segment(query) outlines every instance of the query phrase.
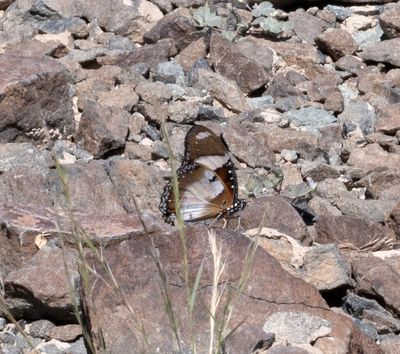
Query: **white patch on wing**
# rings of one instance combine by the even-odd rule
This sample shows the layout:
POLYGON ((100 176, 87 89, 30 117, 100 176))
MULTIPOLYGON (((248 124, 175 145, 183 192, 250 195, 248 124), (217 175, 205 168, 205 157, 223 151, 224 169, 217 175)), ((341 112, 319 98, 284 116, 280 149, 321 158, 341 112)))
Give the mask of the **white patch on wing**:
POLYGON ((229 158, 228 154, 223 154, 225 155, 214 155, 202 156, 196 159, 195 160, 194 162, 204 166, 211 170, 215 171, 216 169, 220 168, 228 162, 229 158))
POLYGON ((200 132, 196 135, 196 139, 198 140, 202 140, 207 138, 211 136, 212 135, 208 132, 200 132))

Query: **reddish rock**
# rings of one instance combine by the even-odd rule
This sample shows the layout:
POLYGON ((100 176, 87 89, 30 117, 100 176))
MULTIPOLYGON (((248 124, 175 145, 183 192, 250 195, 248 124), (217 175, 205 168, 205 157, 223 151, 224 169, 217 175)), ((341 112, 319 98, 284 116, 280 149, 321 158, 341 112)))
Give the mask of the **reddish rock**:
POLYGON ((395 232, 398 238, 400 238, 400 203, 398 203, 393 209, 388 216, 386 220, 387 225, 395 232))
POLYGON ((179 54, 174 58, 177 63, 179 63, 186 72, 190 70, 190 69, 195 63, 199 58, 205 58, 207 54, 207 46, 204 38, 202 37, 188 45, 188 46, 181 50, 179 54))
POLYGON ((379 23, 384 33, 387 38, 393 38, 400 37, 400 6, 397 4, 391 4, 384 8, 384 11, 380 14, 379 19, 379 23))
POLYGON ((80 325, 76 324, 71 324, 67 325, 61 326, 56 326, 51 328, 47 330, 46 334, 49 339, 54 339, 63 342, 71 342, 75 340, 79 337, 82 336, 82 329, 80 325))
POLYGON ((298 240, 307 242, 308 233, 307 228, 303 220, 297 211, 283 198, 276 196, 270 197, 262 197, 251 200, 244 210, 240 212, 240 226, 245 230, 256 228, 263 226, 277 230, 298 240), (265 223, 261 224, 263 219, 265 223))
POLYGON ((96 103, 91 101, 88 101, 82 114, 78 129, 75 137, 77 144, 92 154, 95 158, 99 158, 112 151, 124 146, 128 131, 128 122, 130 118, 130 114, 121 108, 107 107, 103 107, 96 103))
POLYGON ((145 43, 156 43, 160 40, 169 38, 173 40, 178 51, 178 52, 183 49, 191 43, 203 36, 202 30, 197 30, 194 22, 190 15, 190 11, 186 9, 181 8, 169 13, 156 23, 154 27, 143 36, 145 43))
POLYGON ((364 47, 362 52, 358 55, 363 59, 367 61, 372 61, 380 63, 385 63, 393 65, 399 68, 400 64, 400 38, 396 38, 392 39, 382 41, 375 42, 364 47))
POLYGON ((328 30, 323 33, 316 38, 316 43, 321 50, 331 56, 335 61, 342 57, 346 55, 352 55, 358 48, 357 44, 350 34, 350 33, 345 30, 339 29, 331 29, 333 30, 328 30))
POLYGON ((234 44, 221 35, 214 34, 211 38, 210 45, 210 56, 215 69, 218 73, 230 80, 235 81, 243 92, 248 93, 258 89, 268 83, 271 77, 270 72, 273 60, 273 54, 271 48, 259 46, 251 41, 244 40, 237 44, 234 44))
POLYGON ((71 287, 78 278, 77 263, 78 260, 77 253, 71 250, 63 251, 56 247, 44 247, 23 267, 10 273, 5 279, 4 284, 7 302, 10 310, 16 318, 34 319, 47 318, 59 321, 76 321, 73 305, 70 296, 71 287), (68 268, 69 277, 68 278, 64 265, 64 261, 68 268))
POLYGON ((318 218, 316 225, 317 237, 315 241, 319 243, 326 244, 335 243, 340 245, 349 244, 359 248, 364 246, 377 237, 382 236, 386 236, 395 241, 395 236, 392 230, 378 223, 375 223, 361 219, 346 215, 330 216, 325 215, 318 218))
POLYGON ((380 303, 385 305, 386 308, 393 312, 398 316, 400 312, 400 294, 398 290, 400 285, 400 273, 394 269, 382 259, 372 256, 367 256, 354 260, 352 263, 357 284, 356 289, 359 294, 364 294, 379 299, 380 303))
MULTIPOLYGON (((187 298, 182 267, 182 250, 178 233, 168 235, 158 235, 151 240, 147 236, 125 241, 105 250, 105 255, 116 279, 124 291, 126 299, 135 313, 135 317, 143 327, 151 351, 162 343, 165 352, 171 352, 176 344, 174 337, 170 332, 170 322, 162 307, 163 299, 160 291, 161 281, 153 259, 151 241, 155 245, 164 268, 168 293, 171 300, 175 318, 179 319, 180 346, 183 351, 191 347, 190 333, 185 302, 187 298), (154 325, 165 330, 153 331, 154 325)), ((357 330, 351 320, 329 311, 316 290, 312 287, 285 272, 273 258, 260 249, 256 251, 249 277, 241 295, 235 300, 229 328, 239 326, 226 342, 227 353, 247 353, 268 334, 259 338, 245 334, 252 328, 252 333, 256 334, 255 328, 261 329, 269 316, 280 311, 305 312, 328 321, 332 329, 329 336, 335 338, 344 338, 349 351, 357 350, 373 353, 379 353, 376 345, 357 330), (235 335, 243 338, 239 348, 228 345, 235 335)), ((206 227, 186 227, 188 258, 190 269, 189 276, 194 279, 199 266, 204 264, 192 317, 192 328, 196 336, 196 347, 199 352, 206 352, 209 341, 209 309, 213 271, 213 265, 206 227)), ((98 278, 93 293, 94 305, 99 311, 89 308, 93 332, 97 334, 100 328, 105 338, 107 350, 111 353, 119 353, 129 346, 139 353, 143 345, 139 335, 134 336, 129 321, 130 316, 119 300, 110 294, 110 288, 98 278)), ((235 233, 217 229, 217 241, 221 246, 223 258, 227 260, 220 282, 233 291, 236 287, 242 268, 245 255, 249 246, 248 240, 235 233)), ((220 300, 221 309, 227 298, 225 293, 220 300)))
POLYGON ((74 128, 74 121, 71 101, 69 95, 69 78, 66 70, 62 65, 51 59, 22 57, 9 54, 0 54, 0 99, 0 141, 5 142, 11 142, 16 140, 40 140, 32 135, 32 130, 57 129, 62 136, 70 134, 74 128))

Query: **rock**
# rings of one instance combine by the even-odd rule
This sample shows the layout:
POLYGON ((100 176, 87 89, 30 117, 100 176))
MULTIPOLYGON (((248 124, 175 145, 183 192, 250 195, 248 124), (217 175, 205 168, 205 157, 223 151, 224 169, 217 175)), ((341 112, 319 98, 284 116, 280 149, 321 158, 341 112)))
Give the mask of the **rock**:
POLYGON ((240 213, 241 222, 241 226, 245 230, 266 226, 266 227, 275 229, 300 241, 308 242, 308 234, 306 226, 303 220, 296 210, 286 200, 281 197, 275 196, 270 197, 262 197, 253 202, 249 202, 246 208, 240 213), (264 222, 261 226, 262 219, 264 222))
POLYGON ((8 6, 13 3, 14 0, 1 0, 0 3, 0 10, 4 10, 7 9, 8 6))
POLYGON ((356 289, 358 294, 363 294, 379 299, 380 303, 384 304, 385 308, 398 315, 400 311, 400 295, 397 289, 400 281, 400 274, 387 264, 385 261, 373 256, 367 256, 354 260, 352 263, 354 274, 357 284, 356 289))
POLYGON ((140 161, 130 160, 118 160, 111 161, 106 165, 106 169, 117 193, 121 199, 124 209, 129 212, 137 212, 133 199, 134 197, 141 211, 148 209, 159 215, 158 208, 162 191, 162 187, 165 183, 159 169, 156 167, 140 161))
POLYGON ((291 150, 283 149, 280 154, 283 159, 289 162, 294 162, 294 163, 298 160, 299 156, 298 152, 294 150, 291 150))
POLYGON ((288 120, 296 126, 306 128, 304 129, 313 132, 318 132, 318 128, 326 126, 336 121, 335 117, 324 110, 312 107, 308 107, 306 108, 302 108, 298 110, 288 111, 284 115, 288 120))
MULTIPOLYGON (((314 319, 318 317, 326 321, 331 329, 330 336, 336 339, 344 336, 350 342, 350 333, 353 333, 352 346, 373 350, 377 346, 359 333, 350 320, 327 310, 323 301, 317 299, 315 295, 319 296, 315 289, 285 272, 271 256, 258 248, 254 260, 254 264, 244 290, 245 296, 240 295, 231 316, 232 325, 241 322, 245 312, 246 316, 235 334, 244 340, 239 344, 242 349, 254 348, 266 335, 259 338, 245 334, 251 329, 251 333, 260 333, 266 321, 273 313, 288 312, 306 313, 302 316, 314 319), (293 295, 296 300, 292 303, 293 295)), ((160 285, 156 265, 149 261, 151 254, 151 241, 147 236, 133 239, 106 249, 105 255, 117 281, 126 291, 126 299, 139 317, 148 319, 143 323, 149 343, 163 343, 163 348, 168 351, 176 344, 169 333, 147 330, 149 323, 156 323, 163 328, 169 324, 167 315, 162 311, 154 311, 154 307, 163 301, 159 289, 160 285), (144 273, 148 280, 138 282, 144 273), (130 288, 124 286, 125 282, 130 284, 130 288), (135 301, 140 297, 140 302, 135 301)), ((211 262, 210 255, 209 242, 205 233, 205 227, 199 226, 186 228, 189 262, 191 271, 190 276, 195 276, 200 265, 205 261, 199 287, 196 302, 192 316, 194 327, 199 335, 196 347, 199 352, 205 352, 209 342, 209 317, 203 304, 208 303, 209 292, 207 287, 212 285, 212 272, 207 262, 211 262)), ((118 300, 109 296, 109 289, 102 281, 97 281, 94 293, 94 305, 102 311, 90 312, 93 331, 102 329, 108 350, 112 353, 119 352, 128 345, 132 348, 140 348, 141 339, 131 335, 131 330, 121 318, 127 317, 126 310, 115 306, 118 300)), ((184 303, 186 298, 183 282, 181 266, 181 253, 177 234, 171 235, 160 235, 152 240, 160 251, 161 263, 167 265, 165 271, 167 284, 180 284, 168 287, 170 296, 174 302, 179 301, 174 310, 182 325, 187 320, 184 303)), ((230 259, 222 275, 221 281, 234 287, 241 271, 243 258, 249 245, 248 241, 240 235, 218 229, 218 241, 226 257, 230 259)), ((182 350, 191 346, 190 337, 186 334, 189 326, 181 326, 182 350)), ((229 353, 237 353, 237 348, 229 346, 229 353)), ((227 301, 224 293, 220 301, 221 306, 227 301)), ((233 340, 233 334, 229 340, 233 340)))
POLYGON ((245 97, 235 82, 228 80, 219 74, 213 72, 209 70, 202 69, 198 69, 198 77, 195 86, 197 88, 206 90, 213 97, 217 100, 224 106, 236 113, 241 112, 247 109, 247 106, 245 97))
MULTIPOLYGON (((276 42, 267 40, 262 40, 262 42, 269 46, 272 49, 289 65, 296 65, 303 66, 310 63, 321 63, 321 57, 317 50, 315 46, 310 43, 294 43, 286 41, 283 42, 279 41, 276 42)), ((257 40, 256 43, 260 43, 257 40)))
POLYGON ((194 22, 188 10, 180 8, 166 15, 155 24, 149 31, 144 34, 144 41, 151 44, 156 43, 160 40, 169 38, 173 39, 178 52, 183 49, 191 43, 199 39, 203 34, 201 31, 196 29, 194 22))
POLYGON ((33 322, 29 325, 29 329, 28 334, 36 338, 42 338, 46 339, 47 337, 47 331, 56 326, 53 322, 46 320, 39 320, 33 322))
POLYGON ((154 78, 155 81, 160 81, 167 84, 170 83, 176 84, 183 85, 185 81, 185 75, 182 66, 176 62, 169 62, 159 63, 154 78))
POLYGON ((263 46, 257 46, 256 42, 248 41, 242 41, 238 44, 234 44, 221 35, 214 34, 211 38, 210 45, 210 52, 211 60, 217 73, 218 73, 230 80, 235 81, 244 93, 249 93, 258 89, 269 82, 273 59, 273 54, 270 48, 263 46))
POLYGON ((139 100, 138 96, 131 85, 126 84, 122 84, 109 91, 105 91, 99 92, 97 101, 101 106, 112 107, 123 109, 129 112, 132 112, 134 108, 137 104, 139 100))
POLYGON ((292 129, 283 129, 276 127, 271 127, 266 133, 267 140, 268 144, 273 151, 279 153, 284 149, 288 149, 298 151, 300 155, 309 158, 310 156, 314 156, 318 145, 318 137, 314 134, 310 132, 304 131, 299 131, 292 129))
POLYGON ((364 47, 363 50, 359 55, 361 58, 367 61, 372 61, 380 63, 387 63, 399 67, 400 65, 400 38, 395 38, 371 44, 364 47))
POLYGON ((400 130, 400 106, 398 103, 396 104, 387 105, 383 111, 381 111, 375 125, 376 131, 381 132, 385 134, 394 135, 400 130))
POLYGON ((154 71, 159 63, 168 61, 170 57, 171 57, 177 54, 173 39, 165 39, 159 41, 155 44, 145 45, 127 53, 121 53, 114 56, 111 55, 100 58, 97 59, 97 62, 102 65, 117 65, 123 68, 128 69, 136 64, 143 63, 149 64, 151 69, 154 71))
POLYGON ((352 37, 347 31, 339 29, 331 29, 333 30, 328 30, 316 37, 315 41, 319 48, 324 52, 331 56, 335 61, 346 55, 352 55, 358 48, 357 44, 352 37))
POLYGON ((386 6, 382 12, 379 17, 379 24, 383 31, 386 37, 390 39, 400 37, 400 7, 396 4, 392 4, 387 6, 386 6))
POLYGON ((228 124, 224 132, 223 136, 228 145, 230 150, 239 160, 243 161, 248 165, 252 167, 260 167, 269 168, 275 163, 275 156, 268 144, 266 140, 265 135, 261 134, 253 133, 252 134, 247 131, 245 127, 237 123, 233 122, 228 124), (243 141, 247 141, 247 145, 243 145, 243 141))
POLYGON ((88 101, 84 110, 82 113, 81 120, 75 137, 78 145, 90 152, 95 158, 100 158, 106 154, 124 146, 128 131, 127 127, 130 116, 128 112, 119 108, 109 107, 103 107, 96 103, 91 101, 88 101))
POLYGON ((284 269, 294 276, 300 278, 313 285, 320 291, 326 291, 336 290, 351 285, 350 270, 347 264, 336 245, 321 245, 309 247, 302 246, 293 238, 274 229, 264 227, 246 231, 246 235, 253 238, 259 235, 258 242, 259 246, 276 258, 284 269))
POLYGON ((355 197, 349 196, 344 195, 336 201, 336 206, 341 210, 343 214, 348 215, 354 216, 358 218, 362 218, 374 222, 383 222, 396 205, 396 200, 375 200, 369 199, 363 200, 355 197))
POLYGON ((70 298, 70 292, 78 278, 77 265, 77 256, 76 252, 69 250, 62 251, 61 249, 54 247, 44 247, 21 269, 11 272, 6 278, 4 283, 8 306, 14 317, 30 319, 47 318, 59 321, 76 321, 73 305, 70 298), (26 307, 21 307, 14 301, 17 299, 23 300, 26 307), (66 275, 64 265, 65 260, 69 273, 69 279, 66 275))
POLYGON ((283 312, 276 312, 268 318, 263 327, 264 331, 274 333, 276 337, 276 343, 283 344, 309 344, 317 339, 328 335, 331 331, 331 324, 325 319, 305 313, 283 312))
POLYGON ((387 334, 386 335, 380 336, 380 346, 384 352, 386 354, 396 354, 398 350, 400 343, 400 335, 387 334))
POLYGON ((25 58, 9 54, 0 54, 0 95, 2 99, 0 103, 0 141, 5 142, 11 142, 17 140, 40 140, 31 133, 41 130, 56 129, 62 137, 70 134, 74 128, 74 124, 72 107, 69 97, 69 81, 67 73, 63 66, 50 59, 25 58))
POLYGON ((325 9, 335 14, 337 20, 342 21, 351 16, 352 15, 352 11, 351 8, 346 7, 342 6, 332 5, 330 4, 326 6, 325 9))
POLYGON ((373 132, 376 119, 376 115, 373 106, 367 102, 356 100, 350 100, 345 106, 345 111, 338 116, 339 120, 344 123, 348 132, 355 131, 358 126, 365 135, 369 134, 373 132))
POLYGON ((305 161, 301 165, 301 170, 302 176, 306 178, 309 177, 316 182, 319 182, 328 178, 339 178, 341 174, 339 169, 335 168, 336 167, 330 165, 317 162, 305 161))
POLYGON ((71 342, 75 340, 79 337, 82 336, 82 329, 80 325, 74 324, 68 324, 70 325, 58 326, 54 326, 48 329, 46 333, 46 334, 48 338, 58 340, 62 342, 71 342))
POLYGON ((207 46, 204 37, 202 37, 191 43, 183 49, 180 52, 174 59, 178 63, 181 65, 185 72, 188 72, 198 59, 202 58, 203 60, 207 54, 207 46))
POLYGON ((136 87, 136 91, 140 98, 148 103, 155 105, 163 103, 169 101, 172 97, 172 91, 167 85, 162 82, 153 82, 143 81, 136 87))
POLYGON ((398 203, 393 209, 387 217, 385 221, 386 221, 387 224, 396 234, 398 238, 400 235, 400 203, 398 203))
POLYGON ((349 244, 357 248, 361 248, 365 246, 375 239, 385 237, 394 241, 396 237, 391 229, 378 223, 376 223, 363 219, 348 215, 321 215, 316 222, 316 229, 317 235, 316 242, 326 244, 335 243, 341 245, 349 244))
POLYGON ((376 171, 371 173, 364 177, 360 180, 355 183, 354 187, 360 188, 366 188, 367 193, 374 199, 391 200, 400 200, 400 191, 398 187, 400 183, 400 169, 394 169, 396 170, 380 171, 376 171))
POLYGON ((386 152, 377 144, 370 144, 362 148, 356 148, 351 151, 350 156, 347 162, 348 166, 353 166, 362 169, 366 173, 370 172, 377 169, 386 170, 393 169, 397 169, 400 164, 400 155, 386 152))
POLYGON ((293 23, 293 28, 296 35, 302 41, 310 44, 314 44, 314 40, 325 30, 330 26, 327 22, 317 17, 311 15, 307 13, 302 9, 297 10, 289 14, 289 21, 293 23))
POLYGON ((357 74, 360 70, 361 69, 365 68, 365 65, 361 59, 355 56, 350 55, 347 55, 343 56, 335 62, 335 64, 336 68, 340 70, 347 71, 353 74, 357 74))
POLYGON ((66 197, 63 193, 61 182, 56 172, 50 176, 49 181, 56 205, 67 207, 71 202, 71 207, 89 214, 106 215, 124 214, 125 211, 122 205, 122 200, 118 195, 106 172, 103 161, 91 161, 87 163, 78 162, 74 164, 62 165, 62 172, 65 176, 68 182, 69 194, 67 204, 66 197))
POLYGON ((351 315, 358 319, 362 320, 364 323, 373 325, 377 329, 378 333, 398 332, 400 328, 400 321, 392 316, 390 312, 386 310, 381 306, 379 305, 377 301, 364 298, 356 295, 350 292, 344 299, 343 309, 351 315))
POLYGON ((36 39, 28 40, 19 43, 13 44, 6 46, 5 51, 7 53, 14 55, 29 57, 42 57, 47 56, 51 57, 58 58, 64 57, 68 53, 68 49, 64 44, 57 40, 52 40, 43 42, 36 39))
POLYGON ((191 123, 195 122, 198 117, 200 108, 198 103, 189 101, 177 101, 170 104, 168 108, 169 119, 174 122, 181 123, 191 123))

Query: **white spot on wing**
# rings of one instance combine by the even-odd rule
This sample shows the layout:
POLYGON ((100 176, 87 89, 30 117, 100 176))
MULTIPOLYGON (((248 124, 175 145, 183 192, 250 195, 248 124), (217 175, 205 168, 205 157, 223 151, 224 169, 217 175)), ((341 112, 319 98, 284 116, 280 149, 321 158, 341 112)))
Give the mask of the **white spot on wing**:
POLYGON ((228 154, 223 154, 225 155, 216 155, 202 156, 196 159, 195 158, 195 162, 204 166, 210 169, 211 170, 215 170, 222 167, 224 165, 228 162, 229 158, 228 154))
POLYGON ((212 135, 208 132, 200 132, 196 135, 196 139, 198 140, 202 140, 207 138, 211 136, 212 135))

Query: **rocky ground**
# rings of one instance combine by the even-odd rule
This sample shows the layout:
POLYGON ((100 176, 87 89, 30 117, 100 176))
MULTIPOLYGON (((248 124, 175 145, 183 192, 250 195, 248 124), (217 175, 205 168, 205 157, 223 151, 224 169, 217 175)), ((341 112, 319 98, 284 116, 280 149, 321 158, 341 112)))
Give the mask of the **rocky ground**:
POLYGON ((195 279, 199 267, 203 267, 193 313, 189 321, 181 245, 175 228, 163 223, 158 207, 162 190, 171 173, 161 122, 165 120, 173 151, 179 161, 182 157, 184 136, 193 124, 203 124, 224 136, 238 169, 239 195, 249 199, 237 231, 237 219, 230 220, 226 229, 217 223, 214 228, 225 266, 217 288, 222 292, 221 307, 239 287, 247 250, 262 225, 248 280, 234 300, 229 326, 235 332, 223 342, 223 353, 244 354, 263 350, 267 353, 400 353, 400 131, 400 2, 351 0, 334 2, 273 0, 269 4, 252 1, 152 0, 0 0, 0 288, 8 308, 0 307, 0 352, 5 354, 34 353, 88 353, 74 310, 77 298, 85 324, 97 346, 104 342, 108 353, 191 352, 191 332, 199 353, 207 353, 210 339, 210 304, 213 288, 214 265, 207 227, 202 222, 186 226, 189 279, 195 279), (178 348, 165 307, 166 292, 171 300, 181 342, 178 348), (82 228, 94 246, 81 251, 75 241, 82 228), (83 264, 91 266, 90 287, 84 287, 83 264), (119 287, 114 286, 103 260, 106 259, 119 287), (10 313, 18 322, 9 322, 10 313))

